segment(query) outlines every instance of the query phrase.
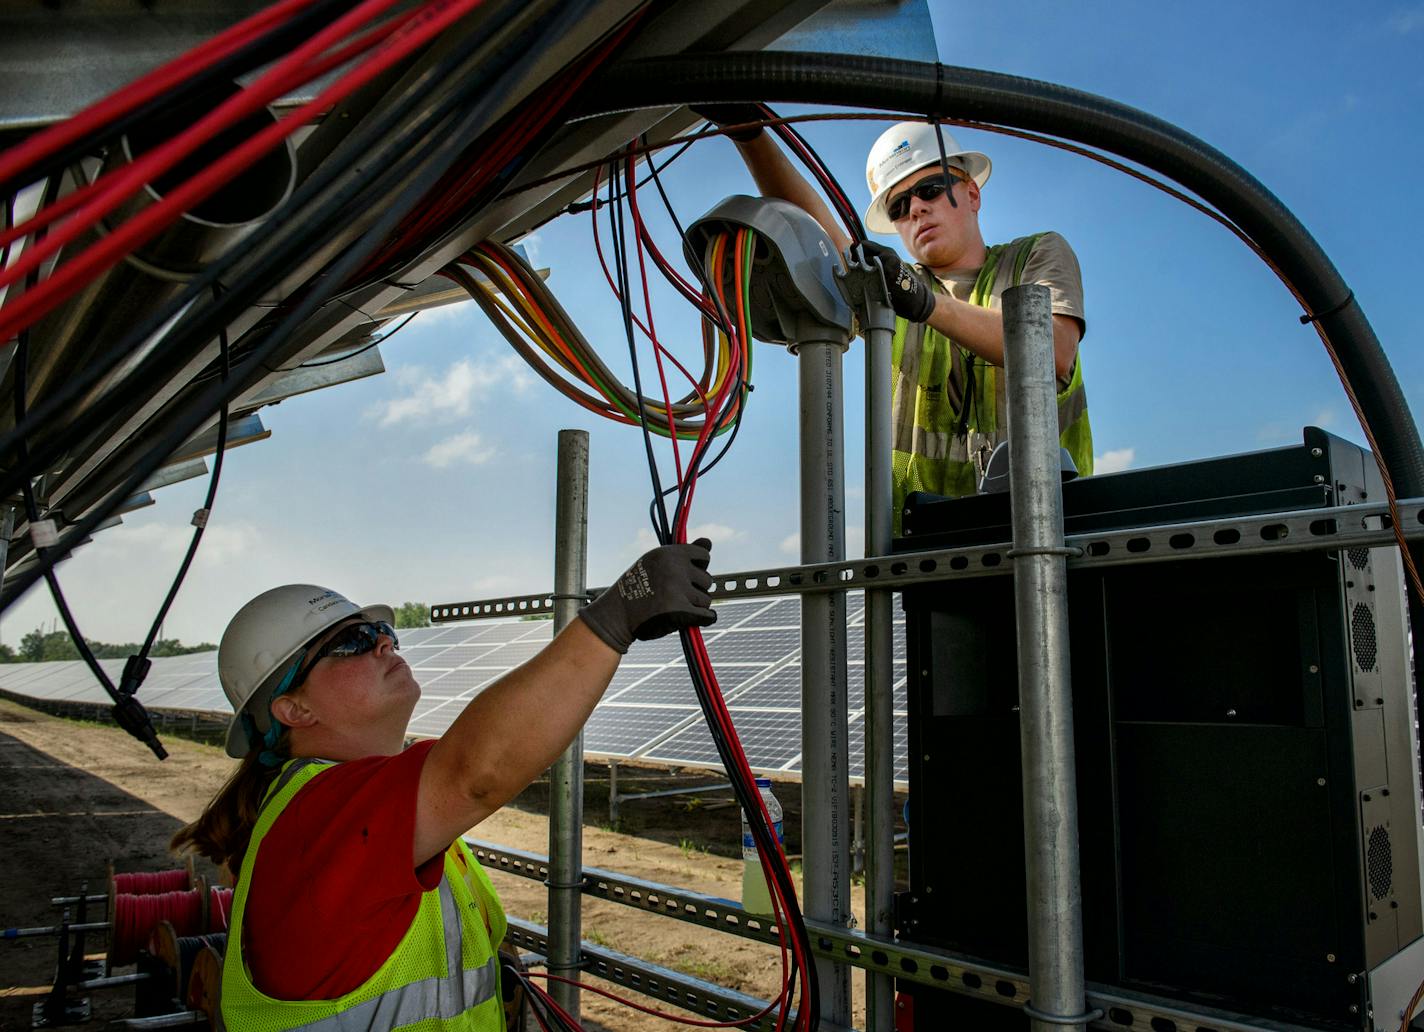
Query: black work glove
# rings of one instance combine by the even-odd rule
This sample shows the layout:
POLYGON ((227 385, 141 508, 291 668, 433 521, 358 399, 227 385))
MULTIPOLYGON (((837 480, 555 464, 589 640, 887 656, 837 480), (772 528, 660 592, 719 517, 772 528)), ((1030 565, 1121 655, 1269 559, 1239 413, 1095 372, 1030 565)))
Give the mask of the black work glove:
POLYGON ((889 291, 891 306, 896 314, 912 322, 924 323, 935 310, 935 298, 932 291, 899 256, 892 248, 867 240, 861 240, 852 245, 850 251, 852 260, 860 259, 867 263, 879 259, 889 291))
MULTIPOLYGON (((696 105, 689 108, 694 114, 715 124, 720 128, 754 122, 761 122, 766 116, 758 105, 749 103, 718 104, 696 105)), ((748 142, 757 138, 763 133, 764 127, 758 124, 727 132, 727 137, 736 142, 748 142)))
POLYGON ((645 554, 609 588, 578 614, 600 639, 620 653, 626 653, 633 640, 651 640, 684 628, 708 626, 717 621, 708 590, 714 582, 707 571, 710 560, 710 540, 703 538, 692 543, 661 546, 645 554))

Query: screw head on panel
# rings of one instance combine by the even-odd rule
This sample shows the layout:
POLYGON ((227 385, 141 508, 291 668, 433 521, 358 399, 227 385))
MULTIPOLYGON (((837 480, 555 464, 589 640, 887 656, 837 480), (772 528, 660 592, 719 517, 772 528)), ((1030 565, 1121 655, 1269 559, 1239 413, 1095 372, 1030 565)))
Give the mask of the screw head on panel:
POLYGON ((1323 450, 1318 447, 1313 447, 1310 452, 1312 457, 1317 458, 1321 458, 1323 455, 1323 450))

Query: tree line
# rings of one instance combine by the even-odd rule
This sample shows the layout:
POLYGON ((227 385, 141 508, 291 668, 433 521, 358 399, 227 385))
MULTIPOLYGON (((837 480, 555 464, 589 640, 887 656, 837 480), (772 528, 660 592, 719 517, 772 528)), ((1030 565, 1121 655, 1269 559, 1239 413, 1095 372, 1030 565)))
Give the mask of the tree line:
MULTIPOLYGON (((79 660, 81 655, 69 634, 61 629, 48 631, 40 627, 23 636, 18 648, 0 643, 0 663, 35 662, 79 660)), ((187 646, 177 639, 158 638, 149 653, 152 658, 177 656, 216 650, 217 645, 206 642, 187 646)), ((395 608, 397 628, 429 627, 429 606, 423 603, 407 602, 395 608)), ((139 643, 114 644, 85 639, 97 659, 126 658, 139 652, 139 643)))

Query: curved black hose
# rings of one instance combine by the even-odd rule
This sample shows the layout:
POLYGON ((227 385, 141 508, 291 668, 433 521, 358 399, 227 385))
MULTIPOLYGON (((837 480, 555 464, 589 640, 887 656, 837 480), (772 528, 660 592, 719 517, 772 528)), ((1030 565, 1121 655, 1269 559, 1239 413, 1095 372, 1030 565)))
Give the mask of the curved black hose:
POLYGON ((584 92, 582 112, 589 115, 680 104, 768 101, 849 105, 920 113, 941 118, 979 121, 1050 133, 1126 157, 1175 180, 1209 202, 1252 238, 1297 290, 1337 354, 1346 380, 1357 396, 1401 497, 1424 496, 1424 449, 1397 380, 1362 309, 1338 271, 1305 227, 1265 186, 1221 152, 1186 131, 1130 106, 1058 85, 1003 74, 926 63, 848 55, 759 52, 667 57, 625 62, 611 68, 584 92))

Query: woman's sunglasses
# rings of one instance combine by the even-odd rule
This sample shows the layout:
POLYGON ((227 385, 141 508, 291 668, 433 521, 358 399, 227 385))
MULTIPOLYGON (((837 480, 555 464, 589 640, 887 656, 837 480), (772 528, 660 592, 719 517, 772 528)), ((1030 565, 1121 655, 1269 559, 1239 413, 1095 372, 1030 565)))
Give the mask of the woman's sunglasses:
MULTIPOLYGON (((892 222, 899 221, 909 215, 912 197, 916 197, 928 204, 946 192, 952 185, 943 173, 929 177, 890 197, 886 205, 887 215, 892 222)), ((951 178, 957 181, 967 181, 968 178, 953 174, 958 170, 951 169, 951 178)))
POLYGON ((389 637, 394 648, 399 648, 399 642, 394 628, 384 620, 347 624, 317 649, 309 658, 292 683, 293 688, 302 683, 315 665, 324 658, 344 658, 362 655, 374 650, 378 645, 381 636, 389 637))

